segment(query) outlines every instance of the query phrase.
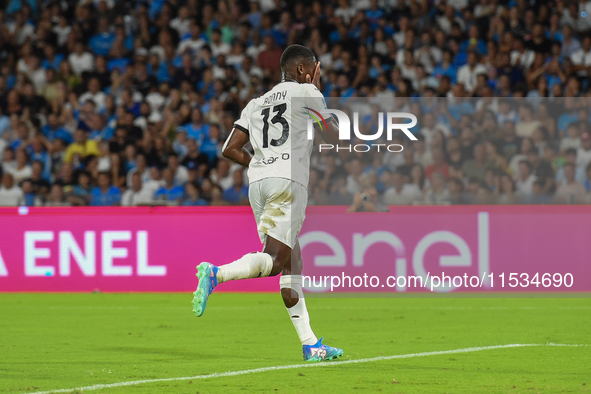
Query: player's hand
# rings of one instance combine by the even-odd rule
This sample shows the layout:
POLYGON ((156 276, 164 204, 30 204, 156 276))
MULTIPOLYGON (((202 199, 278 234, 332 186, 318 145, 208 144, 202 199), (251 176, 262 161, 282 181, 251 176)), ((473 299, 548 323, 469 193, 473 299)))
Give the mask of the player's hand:
POLYGON ((314 84, 319 90, 320 88, 320 77, 321 73, 320 68, 320 62, 317 62, 316 69, 315 67, 314 75, 311 77, 308 73, 306 76, 306 82, 314 84))

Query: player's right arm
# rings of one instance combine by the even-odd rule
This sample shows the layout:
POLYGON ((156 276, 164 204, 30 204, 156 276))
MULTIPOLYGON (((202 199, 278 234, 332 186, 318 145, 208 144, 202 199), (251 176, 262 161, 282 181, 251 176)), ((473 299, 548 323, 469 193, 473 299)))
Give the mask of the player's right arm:
POLYGON ((251 100, 242 111, 239 119, 234 124, 233 130, 222 148, 222 155, 227 158, 245 167, 249 167, 249 164, 253 156, 244 146, 250 141, 250 113, 253 102, 251 100))
POLYGON ((249 142, 249 135, 241 130, 235 127, 226 141, 223 147, 222 152, 223 156, 247 168, 253 156, 244 146, 249 142))

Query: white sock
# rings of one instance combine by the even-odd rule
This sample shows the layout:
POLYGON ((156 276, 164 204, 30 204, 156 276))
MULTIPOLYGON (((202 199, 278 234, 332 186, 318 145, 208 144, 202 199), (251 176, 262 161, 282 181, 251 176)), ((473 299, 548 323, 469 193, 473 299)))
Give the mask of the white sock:
POLYGON ((270 276, 269 275, 273 267, 273 258, 267 253, 256 252, 254 253, 250 253, 231 263, 219 267, 217 274, 218 284, 232 280, 244 279, 262 277, 270 276))
POLYGON ((302 275, 282 275, 280 279, 280 285, 281 289, 287 288, 296 292, 299 299, 297 303, 292 307, 287 309, 293 324, 300 339, 302 345, 313 345, 318 342, 317 338, 311 328, 309 316, 306 305, 302 288, 302 275))

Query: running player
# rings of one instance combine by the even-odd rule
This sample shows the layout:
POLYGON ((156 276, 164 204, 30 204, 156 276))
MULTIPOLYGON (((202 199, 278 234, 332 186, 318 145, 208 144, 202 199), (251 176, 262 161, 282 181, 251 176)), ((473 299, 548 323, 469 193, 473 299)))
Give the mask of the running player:
MULTIPOLYGON (((322 339, 318 340, 311 328, 302 288, 302 270, 301 251, 297 238, 303 223, 307 203, 310 157, 314 141, 307 137, 306 125, 308 116, 304 109, 315 111, 327 110, 325 100, 318 88, 320 77, 320 64, 311 50, 301 45, 291 45, 283 52, 280 62, 282 81, 264 95, 251 100, 243 110, 223 148, 223 155, 237 163, 248 168, 249 186, 249 200, 254 213, 260 238, 264 245, 263 251, 250 253, 231 263, 217 267, 205 261, 197 266, 199 283, 193 299, 193 310, 197 317, 203 315, 209 295, 218 284, 233 280, 281 275, 280 284, 282 298, 302 344, 304 361, 321 361, 335 359, 343 354, 343 350, 322 344, 322 339), (294 98, 301 99, 304 108, 292 108, 294 98), (250 141, 254 151, 254 156, 243 146, 250 141)), ((331 116, 326 121, 327 128, 317 128, 325 140, 336 145, 338 141, 338 130, 331 116)))

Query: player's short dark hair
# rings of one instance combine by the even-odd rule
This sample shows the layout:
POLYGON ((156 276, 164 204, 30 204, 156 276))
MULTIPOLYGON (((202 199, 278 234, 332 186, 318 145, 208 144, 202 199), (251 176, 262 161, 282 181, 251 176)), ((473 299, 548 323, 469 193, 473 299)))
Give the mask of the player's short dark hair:
POLYGON ((285 49, 281 57, 280 62, 280 67, 283 72, 290 63, 295 61, 310 60, 313 62, 317 59, 316 58, 313 51, 306 47, 298 44, 294 44, 285 49))

